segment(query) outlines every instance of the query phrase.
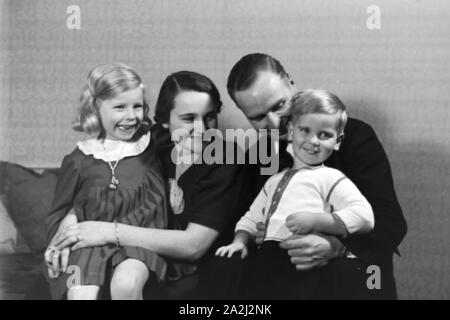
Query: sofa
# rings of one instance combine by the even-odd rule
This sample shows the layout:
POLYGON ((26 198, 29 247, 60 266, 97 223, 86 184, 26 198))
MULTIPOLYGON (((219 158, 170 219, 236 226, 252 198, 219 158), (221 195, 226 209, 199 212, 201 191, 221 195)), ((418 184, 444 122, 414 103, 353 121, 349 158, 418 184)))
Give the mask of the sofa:
MULTIPOLYGON (((45 221, 53 200, 55 187, 57 179, 58 169, 30 169, 16 164, 0 161, 0 300, 36 299, 50 299, 48 288, 42 275, 45 271, 43 255, 47 245, 46 234, 46 225, 45 221)), ((198 279, 195 275, 167 285, 163 289, 157 286, 148 286, 144 292, 144 299, 192 299, 198 283, 198 279)), ((106 295, 103 299, 109 299, 106 295)))
POLYGON ((57 169, 45 170, 34 170, 12 163, 0 161, 0 300, 7 300, 26 299, 29 291, 40 277, 42 271, 43 253, 46 247, 46 229, 45 220, 53 199, 53 195, 57 177, 57 169))

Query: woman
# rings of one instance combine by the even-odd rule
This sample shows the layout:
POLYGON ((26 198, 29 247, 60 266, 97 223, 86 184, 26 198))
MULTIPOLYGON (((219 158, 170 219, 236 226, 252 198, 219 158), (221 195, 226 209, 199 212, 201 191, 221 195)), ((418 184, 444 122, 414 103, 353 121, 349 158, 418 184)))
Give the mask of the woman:
MULTIPOLYGON (((219 292, 227 284, 228 291, 235 290, 230 288, 229 279, 223 274, 219 277, 210 269, 215 267, 214 252, 217 247, 231 240, 234 225, 246 208, 240 208, 238 199, 244 182, 239 165, 204 164, 202 152, 206 146, 202 136, 207 129, 217 129, 217 116, 221 109, 222 104, 218 90, 211 80, 196 72, 182 71, 170 75, 166 78, 161 88, 156 107, 155 116, 156 123, 152 129, 152 142, 157 150, 164 174, 170 190, 170 203, 173 211, 172 230, 167 230, 143 228, 119 223, 116 228, 114 223, 88 221, 71 226, 63 230, 55 236, 53 243, 59 250, 70 246, 75 250, 86 247, 120 243, 124 246, 138 246, 155 252, 171 261, 173 266, 169 277, 174 280, 193 278, 189 275, 199 273, 201 282, 214 288, 215 292, 219 292)), ((221 292, 220 297, 231 297, 226 293, 221 292)), ((169 282, 168 286, 176 285, 179 281, 169 282)), ((175 295, 186 288, 175 289, 175 295)), ((222 265, 224 270, 231 270, 222 265)), ((55 263, 54 268, 60 267, 55 263)))

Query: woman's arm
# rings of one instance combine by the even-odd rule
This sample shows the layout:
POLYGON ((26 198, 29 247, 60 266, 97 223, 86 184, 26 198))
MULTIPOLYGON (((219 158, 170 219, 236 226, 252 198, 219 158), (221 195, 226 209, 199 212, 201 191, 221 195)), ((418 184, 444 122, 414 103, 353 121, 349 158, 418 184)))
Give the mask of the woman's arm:
POLYGON ((202 257, 211 246, 218 236, 219 232, 213 229, 194 223, 189 223, 186 230, 173 230, 153 229, 122 224, 117 224, 117 233, 115 223, 91 221, 87 221, 70 226, 65 229, 55 237, 55 246, 60 250, 73 244, 72 250, 76 250, 82 248, 117 243, 117 238, 121 246, 134 246, 141 247, 171 258, 191 261, 195 261, 202 257))
POLYGON ((189 223, 186 230, 173 230, 149 229, 120 224, 118 227, 118 232, 120 244, 126 246, 135 246, 142 247, 168 257, 178 259, 192 261, 200 259, 212 245, 220 233, 213 229, 194 223, 189 223))

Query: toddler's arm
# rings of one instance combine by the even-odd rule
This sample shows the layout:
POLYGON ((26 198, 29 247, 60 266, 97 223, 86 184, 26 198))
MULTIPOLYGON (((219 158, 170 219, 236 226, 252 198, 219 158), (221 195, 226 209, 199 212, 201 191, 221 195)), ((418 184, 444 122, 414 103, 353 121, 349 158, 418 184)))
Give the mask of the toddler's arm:
POLYGON ((235 236, 233 242, 229 245, 220 247, 216 252, 216 255, 222 257, 226 255, 230 257, 236 252, 241 252, 241 258, 245 258, 247 256, 248 252, 247 246, 251 239, 253 239, 257 231, 257 222, 264 222, 264 208, 266 203, 267 195, 266 187, 269 185, 266 182, 266 184, 255 199, 250 207, 249 211, 243 216, 241 218, 238 222, 235 229, 235 236))
POLYGON ((334 213, 303 212, 296 212, 286 217, 286 225, 289 230, 295 234, 321 233, 340 236, 344 236, 348 233, 347 228, 345 224, 339 216, 334 213))
POLYGON ((345 236, 350 233, 359 233, 368 232, 372 230, 374 226, 374 218, 373 211, 369 203, 350 179, 344 176, 337 181, 325 200, 331 205, 331 214, 327 213, 297 212, 287 217, 286 221, 286 225, 291 232, 298 234, 305 234, 313 232, 322 233, 340 236, 345 236))
POLYGON ((241 252, 241 257, 242 259, 246 257, 248 253, 248 249, 247 247, 249 243, 253 236, 249 232, 242 230, 237 230, 234 239, 232 243, 226 246, 223 246, 217 249, 216 256, 220 256, 222 257, 227 256, 229 259, 235 252, 241 252))
POLYGON ((338 216, 350 234, 357 233, 367 233, 373 230, 375 222, 372 207, 353 182, 349 178, 344 178, 337 184, 328 197, 330 205, 332 206, 332 213, 335 215, 336 221, 339 221, 338 216))

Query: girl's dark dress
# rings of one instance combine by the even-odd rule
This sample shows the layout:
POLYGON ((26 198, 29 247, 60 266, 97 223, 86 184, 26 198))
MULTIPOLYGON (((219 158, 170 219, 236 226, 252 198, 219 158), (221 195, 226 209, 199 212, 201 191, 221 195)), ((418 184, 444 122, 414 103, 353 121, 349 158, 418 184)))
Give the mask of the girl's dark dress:
MULTIPOLYGON (((115 170, 115 175, 120 182, 117 189, 113 190, 108 187, 111 181, 111 172, 108 162, 95 158, 91 155, 87 155, 78 148, 64 158, 55 192, 55 197, 51 212, 48 217, 49 239, 53 237, 61 221, 72 207, 74 208, 79 222, 86 221, 92 221, 117 222, 137 226, 163 229, 167 227, 167 217, 164 182, 160 174, 153 151, 152 143, 149 143, 145 150, 138 155, 124 158, 120 160, 115 170)), ((79 266, 79 280, 74 267, 68 269, 72 274, 64 273, 57 279, 49 279, 53 299, 61 299, 71 284, 103 286, 107 281, 108 271, 129 257, 143 261, 149 269, 162 281, 165 277, 167 266, 163 258, 151 251, 136 247, 117 247, 113 244, 96 247, 79 249, 70 253, 68 266, 79 266)))

